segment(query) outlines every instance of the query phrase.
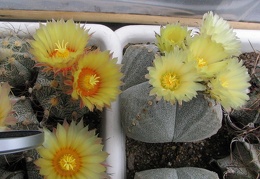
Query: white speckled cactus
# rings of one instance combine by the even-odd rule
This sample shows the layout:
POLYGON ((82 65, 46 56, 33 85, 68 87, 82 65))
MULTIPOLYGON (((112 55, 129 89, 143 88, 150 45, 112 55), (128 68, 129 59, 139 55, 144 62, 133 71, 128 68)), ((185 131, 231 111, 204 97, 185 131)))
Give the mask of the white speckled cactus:
POLYGON ((24 86, 29 83, 31 79, 33 71, 34 71, 33 67, 35 63, 32 59, 32 55, 29 52, 30 46, 27 40, 19 37, 14 33, 9 36, 2 37, 0 40, 0 81, 3 82, 8 82, 11 86, 15 87, 24 86))
POLYGON ((218 179, 218 175, 216 173, 209 171, 205 169, 190 167, 182 167, 184 168, 173 169, 167 168, 159 169, 155 169, 143 171, 136 173, 134 179, 170 179, 168 178, 176 179, 174 178, 183 179, 218 179))
POLYGON ((157 101, 154 96, 149 96, 150 85, 143 75, 147 73, 146 69, 151 63, 153 61, 156 50, 151 46, 144 45, 141 51, 139 45, 135 46, 131 46, 127 49, 123 59, 125 76, 123 80, 127 88, 123 91, 120 97, 120 111, 123 127, 127 136, 140 141, 152 143, 169 142, 185 142, 198 141, 209 137, 216 133, 221 126, 222 120, 222 111, 221 106, 213 101, 206 98, 202 95, 200 95, 188 102, 184 102, 181 106, 177 104, 173 105, 168 102, 161 100, 162 101, 157 101), (139 79, 138 84, 134 83, 135 79, 139 79), (138 52, 134 49, 139 49, 138 52))

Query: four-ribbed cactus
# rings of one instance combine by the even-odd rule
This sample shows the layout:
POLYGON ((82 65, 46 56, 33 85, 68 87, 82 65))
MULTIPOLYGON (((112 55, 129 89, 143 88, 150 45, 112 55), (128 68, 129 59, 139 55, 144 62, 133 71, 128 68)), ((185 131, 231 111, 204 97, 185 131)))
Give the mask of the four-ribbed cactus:
POLYGON ((150 96, 149 93, 151 86, 145 78, 143 74, 147 73, 146 68, 150 65, 156 54, 156 48, 152 45, 132 45, 126 50, 123 61, 124 65, 123 69, 125 74, 124 79, 124 90, 120 96, 120 110, 122 125, 127 136, 137 140, 150 143, 173 142, 189 142, 201 140, 209 137, 216 133, 221 126, 222 120, 222 113, 221 106, 215 102, 200 94, 195 98, 188 102, 183 102, 182 105, 177 104, 173 105, 169 102, 165 101, 158 101, 155 96, 150 96))

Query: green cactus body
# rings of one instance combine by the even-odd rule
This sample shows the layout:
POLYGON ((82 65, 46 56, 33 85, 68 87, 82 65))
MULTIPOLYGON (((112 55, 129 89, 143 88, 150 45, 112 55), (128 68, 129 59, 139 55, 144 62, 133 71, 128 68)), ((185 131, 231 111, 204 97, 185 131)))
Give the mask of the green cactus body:
POLYGON ((24 86, 31 80, 32 74, 35 70, 34 71, 33 67, 35 63, 32 59, 32 57, 29 52, 30 46, 28 42, 26 40, 22 39, 15 35, 10 35, 10 36, 3 38, 5 39, 0 39, 0 81, 3 82, 8 82, 11 86, 15 87, 24 86))
POLYGON ((12 129, 19 130, 29 130, 27 129, 33 130, 37 130, 38 128, 39 123, 32 107, 31 102, 29 98, 25 98, 21 97, 20 98, 14 97, 11 98, 16 101, 18 101, 13 105, 14 115, 14 116, 17 120, 17 124, 16 126, 12 126, 12 129))
POLYGON ((33 94, 39 102, 43 109, 49 111, 50 118, 51 117, 55 117, 63 119, 76 119, 80 118, 85 114, 87 113, 87 109, 86 107, 80 108, 80 101, 78 100, 73 100, 70 95, 65 94, 63 90, 61 89, 61 85, 59 82, 59 76, 55 77, 55 80, 53 74, 48 74, 40 72, 39 73, 34 87, 33 94))

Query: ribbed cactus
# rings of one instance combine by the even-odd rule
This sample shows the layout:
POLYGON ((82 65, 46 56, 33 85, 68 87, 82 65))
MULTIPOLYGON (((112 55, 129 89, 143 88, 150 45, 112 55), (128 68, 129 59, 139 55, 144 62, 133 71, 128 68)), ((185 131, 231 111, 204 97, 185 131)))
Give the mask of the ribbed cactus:
POLYGON ((39 72, 37 77, 36 82, 33 88, 33 94, 45 111, 46 112, 47 112, 50 117, 55 117, 63 119, 77 119, 82 117, 88 111, 86 107, 80 107, 80 103, 79 100, 73 100, 70 95, 65 94, 63 89, 67 88, 61 84, 60 81, 60 76, 58 76, 54 77, 54 75, 50 73, 50 74, 39 72))
POLYGON ((32 59, 32 56, 29 51, 30 47, 30 46, 27 40, 21 38, 14 34, 9 35, 11 36, 7 36, 0 39, 0 81, 3 82, 8 82, 12 87, 25 86, 29 83, 32 77, 34 62, 32 59))
POLYGON ((130 46, 126 51, 123 61, 125 67, 123 72, 126 71, 124 79, 125 86, 128 87, 122 93, 120 97, 120 111, 123 127, 127 136, 140 141, 153 143, 168 142, 188 142, 201 140, 209 137, 216 133, 221 126, 222 120, 222 113, 221 106, 212 100, 208 99, 201 94, 189 102, 185 102, 181 105, 177 104, 173 105, 168 102, 162 100, 158 101, 156 100, 155 96, 149 96, 150 86, 151 86, 147 81, 143 75, 147 73, 147 67, 150 66, 152 60, 156 52, 151 46, 144 45, 138 53, 134 50, 137 48, 130 46), (143 79, 139 80, 139 84, 132 83, 135 79, 143 79), (140 64, 138 65, 130 65, 132 64, 140 64))
POLYGON ((22 97, 12 97, 11 99, 16 101, 16 102, 13 106, 14 116, 17 120, 17 124, 16 126, 12 126, 12 129, 17 130, 37 130, 39 125, 39 123, 35 113, 32 107, 31 101, 29 98, 25 98, 24 96, 22 97))
POLYGON ((136 85, 146 81, 145 76, 148 72, 148 70, 144 67, 151 66, 155 55, 158 50, 157 46, 151 45, 130 45, 126 50, 125 54, 124 54, 122 70, 124 74, 122 81, 126 82, 125 83, 120 89, 124 90, 134 85, 136 85), (140 68, 144 68, 141 71, 140 68))

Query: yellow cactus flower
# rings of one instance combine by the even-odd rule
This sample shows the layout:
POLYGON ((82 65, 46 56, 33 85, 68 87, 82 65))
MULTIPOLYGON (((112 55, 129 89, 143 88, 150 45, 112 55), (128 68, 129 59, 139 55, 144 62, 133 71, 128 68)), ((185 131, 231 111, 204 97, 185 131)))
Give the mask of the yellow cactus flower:
POLYGON ((209 37, 201 36, 197 36, 195 37, 194 37, 190 44, 189 48, 190 52, 189 60, 195 62, 195 65, 201 77, 205 79, 210 77, 222 69, 226 64, 226 62, 220 62, 222 61, 229 56, 228 55, 222 46, 214 41, 212 41, 209 37))
POLYGON ((219 102, 225 109, 229 111, 232 108, 236 109, 240 107, 245 104, 246 100, 250 99, 249 98, 247 94, 248 87, 250 86, 249 79, 250 81, 250 77, 245 66, 243 66, 242 61, 239 62, 237 58, 227 59, 228 64, 226 67, 213 78, 210 80, 208 85, 210 89, 209 88, 209 92, 212 98, 219 102))
POLYGON ((73 73, 73 90, 71 95, 73 99, 77 99, 80 97, 84 105, 88 107, 91 112, 94 108, 94 106, 101 111, 104 106, 110 106, 111 101, 115 100, 120 92, 119 87, 121 84, 121 80, 122 74, 120 71, 120 65, 116 64, 117 60, 115 58, 111 60, 111 56, 108 51, 102 52, 98 50, 87 53, 79 59, 78 65, 78 69, 73 73))
POLYGON ((106 176, 105 172, 106 168, 103 163, 106 159, 108 155, 106 152, 102 151, 103 147, 101 144, 101 139, 96 136, 94 130, 88 132, 88 127, 83 127, 83 121, 81 120, 77 125, 73 120, 70 125, 65 121, 64 121, 63 125, 59 124, 57 125, 57 129, 54 129, 54 132, 50 132, 48 129, 44 128, 44 135, 45 139, 42 146, 38 147, 37 150, 41 157, 34 162, 40 169, 40 174, 47 178, 51 179, 58 178, 68 179, 81 178, 87 178, 96 179, 105 178, 106 176))
POLYGON ((173 52, 168 53, 164 56, 160 57, 156 57, 154 61, 154 67, 148 67, 149 74, 145 76, 149 79, 149 82, 153 87, 151 91, 150 90, 150 95, 157 95, 157 99, 160 100, 163 96, 163 99, 172 103, 173 105, 177 100, 180 105, 183 101, 187 102, 197 95, 197 91, 203 90, 206 88, 202 84, 198 83, 199 79, 199 75, 197 73, 196 69, 193 64, 186 61, 188 56, 186 52, 175 48, 173 52))
POLYGON ((9 98, 10 89, 11 89, 10 85, 7 83, 3 83, 1 84, 0 85, 0 131, 7 129, 6 125, 12 125, 16 123, 18 121, 11 115, 10 114, 12 110, 12 104, 10 99, 9 98))
POLYGON ((231 56, 237 56, 241 54, 241 43, 236 34, 230 26, 227 21, 220 17, 216 14, 214 15, 212 11, 209 12, 204 14, 203 17, 203 22, 201 27, 200 30, 201 35, 203 35, 210 36, 212 40, 222 45, 227 53, 231 56))
POLYGON ((187 27, 183 27, 179 24, 169 24, 164 27, 161 27, 160 30, 160 35, 158 34, 156 34, 157 45, 160 51, 163 52, 163 53, 172 51, 176 46, 180 48, 185 49, 186 40, 190 38, 190 31, 188 31, 187 27))
POLYGON ((45 67, 44 71, 53 70, 55 73, 60 72, 66 73, 76 63, 77 57, 83 53, 86 46, 90 37, 87 30, 74 22, 75 21, 71 20, 66 21, 62 20, 57 21, 53 20, 54 21, 47 22, 46 25, 40 24, 40 28, 35 31, 37 32, 33 35, 34 39, 31 43, 32 50, 31 51, 34 56, 36 61, 40 63, 35 66, 41 66, 45 67))

